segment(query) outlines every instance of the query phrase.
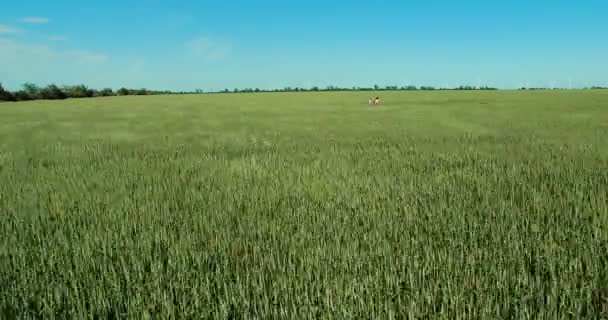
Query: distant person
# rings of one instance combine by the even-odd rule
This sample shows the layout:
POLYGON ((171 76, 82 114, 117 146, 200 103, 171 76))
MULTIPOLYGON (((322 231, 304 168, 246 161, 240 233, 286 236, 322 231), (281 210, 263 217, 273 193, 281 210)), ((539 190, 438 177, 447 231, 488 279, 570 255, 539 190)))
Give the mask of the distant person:
POLYGON ((379 105, 380 104, 380 100, 379 97, 376 97, 374 101, 374 105, 379 105))
POLYGON ((373 99, 371 98, 369 98, 368 103, 370 105, 372 105, 373 101, 373 99))

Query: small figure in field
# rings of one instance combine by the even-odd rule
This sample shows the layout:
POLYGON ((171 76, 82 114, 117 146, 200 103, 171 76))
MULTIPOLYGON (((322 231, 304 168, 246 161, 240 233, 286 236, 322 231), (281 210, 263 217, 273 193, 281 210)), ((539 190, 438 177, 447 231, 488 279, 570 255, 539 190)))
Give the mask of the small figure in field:
POLYGON ((376 97, 374 101, 374 105, 378 106, 380 104, 380 100, 379 97, 376 97))
POLYGON ((373 100, 372 98, 369 98, 368 103, 370 106, 372 104, 373 100))

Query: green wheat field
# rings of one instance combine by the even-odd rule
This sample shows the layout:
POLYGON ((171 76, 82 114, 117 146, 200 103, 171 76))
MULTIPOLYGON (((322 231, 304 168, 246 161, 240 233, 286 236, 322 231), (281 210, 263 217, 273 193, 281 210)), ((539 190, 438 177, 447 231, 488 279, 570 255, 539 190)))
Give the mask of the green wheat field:
POLYGON ((368 106, 369 92, 323 92, 112 97, 0 104, 0 318, 89 319, 143 318, 284 319, 389 319, 393 318, 486 319, 608 319, 608 91, 381 92, 382 106, 368 106))

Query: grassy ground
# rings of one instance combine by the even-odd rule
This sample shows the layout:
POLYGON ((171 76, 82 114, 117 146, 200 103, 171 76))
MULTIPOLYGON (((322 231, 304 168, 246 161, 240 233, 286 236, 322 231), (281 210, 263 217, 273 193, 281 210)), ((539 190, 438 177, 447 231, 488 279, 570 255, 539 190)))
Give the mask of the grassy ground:
POLYGON ((85 318, 159 317, 232 318, 388 318, 402 316, 444 318, 608 318, 608 92, 384 92, 381 108, 367 106, 368 93, 308 93, 130 97, 0 104, 0 317, 85 318))

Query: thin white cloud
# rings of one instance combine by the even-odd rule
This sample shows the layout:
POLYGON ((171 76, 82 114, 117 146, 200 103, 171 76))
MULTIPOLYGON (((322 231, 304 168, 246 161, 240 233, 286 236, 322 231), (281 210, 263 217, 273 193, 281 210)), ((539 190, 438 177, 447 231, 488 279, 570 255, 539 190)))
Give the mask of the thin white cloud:
POLYGON ((70 84, 85 83, 92 86, 105 86, 112 81, 109 70, 112 66, 110 56, 104 53, 87 50, 73 50, 62 48, 56 45, 49 45, 27 42, 14 39, 0 37, 0 74, 3 82, 15 89, 19 89, 19 84, 27 82, 33 82, 40 85, 45 85, 50 83, 63 84, 70 84))
POLYGON ((206 37, 199 37, 188 41, 185 45, 188 50, 190 54, 197 58, 208 60, 213 60, 215 61, 224 59, 230 51, 230 46, 225 44, 214 41, 206 37))
POLYGON ((108 62, 110 58, 107 54, 101 53, 92 52, 84 50, 79 50, 75 51, 71 51, 59 52, 59 56, 67 57, 73 59, 73 61, 77 63, 88 64, 100 64, 108 62))
POLYGON ((135 72, 143 71, 146 65, 146 61, 145 59, 140 57, 135 59, 131 62, 129 70, 135 72))
POLYGON ((67 40, 67 37, 58 35, 51 35, 53 36, 49 36, 47 39, 51 41, 63 41, 67 40))
POLYGON ((21 32, 21 30, 16 28, 5 25, 0 24, 0 34, 13 34, 21 32))
POLYGON ((44 24, 49 22, 50 21, 48 18, 42 17, 25 17, 20 20, 20 21, 25 23, 36 24, 44 24))
POLYGON ((47 63, 67 63, 72 64, 76 63, 91 64, 97 64, 109 61, 109 56, 103 53, 87 51, 88 50, 60 50, 43 45, 24 43, 9 39, 0 39, 0 57, 1 61, 11 61, 17 63, 21 62, 25 64, 34 62, 47 63))

